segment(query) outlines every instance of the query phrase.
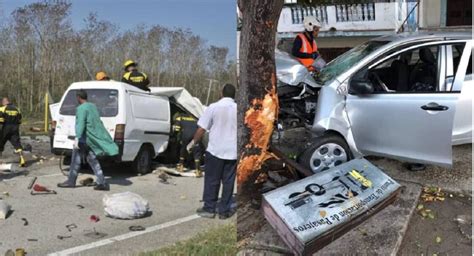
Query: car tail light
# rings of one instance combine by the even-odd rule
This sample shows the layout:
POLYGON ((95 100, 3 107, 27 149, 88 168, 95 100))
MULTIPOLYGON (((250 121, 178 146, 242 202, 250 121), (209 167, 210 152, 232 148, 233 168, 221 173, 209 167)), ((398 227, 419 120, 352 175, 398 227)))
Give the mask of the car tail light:
POLYGON ((117 124, 116 127, 114 136, 114 140, 117 142, 122 142, 124 141, 125 125, 126 124, 117 124))

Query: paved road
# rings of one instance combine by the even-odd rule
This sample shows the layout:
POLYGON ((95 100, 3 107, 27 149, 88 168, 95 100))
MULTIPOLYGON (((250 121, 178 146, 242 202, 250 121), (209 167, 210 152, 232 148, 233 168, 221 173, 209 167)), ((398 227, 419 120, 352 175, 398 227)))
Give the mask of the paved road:
MULTIPOLYGON (((0 255, 4 254, 7 249, 24 248, 31 255, 45 255, 58 252, 60 256, 70 252, 82 255, 130 255, 158 248, 192 236, 211 227, 234 221, 235 217, 225 221, 217 219, 212 220, 200 218, 195 215, 195 211, 201 204, 200 200, 202 195, 203 179, 175 177, 170 180, 171 184, 161 184, 155 173, 142 176, 135 176, 122 166, 110 167, 105 170, 107 180, 111 185, 111 192, 95 191, 89 187, 70 189, 64 189, 56 188, 56 184, 65 180, 65 176, 60 173, 57 158, 40 164, 33 164, 28 171, 19 171, 15 174, 0 173, 0 197, 12 205, 13 213, 5 220, 0 220, 0 255), (149 201, 152 215, 143 219, 131 220, 117 220, 106 217, 103 212, 102 199, 104 194, 129 191, 139 194, 149 201), (27 188, 32 176, 38 176, 37 183, 56 190, 58 195, 42 195, 32 196, 27 188), (134 233, 127 230, 130 225, 140 225, 147 228, 144 232, 134 233), (84 235, 94 230, 107 234, 102 238, 91 238, 84 235), (90 222, 89 217, 94 214, 100 216, 100 221, 96 223, 90 222), (78 227, 69 232, 65 226, 74 223, 78 227), (56 237, 59 235, 72 237, 61 240, 56 237), (28 219, 28 225, 24 226, 22 218, 28 219), (81 205, 85 207, 81 210, 77 205, 81 205), (1 194, 8 191, 9 196, 1 194), (37 241, 28 241, 28 239, 37 239, 37 241)), ((89 176, 89 174, 81 174, 80 179, 89 176)), ((32 160, 31 154, 28 158, 32 160)), ((46 158, 51 159, 51 155, 46 158)))

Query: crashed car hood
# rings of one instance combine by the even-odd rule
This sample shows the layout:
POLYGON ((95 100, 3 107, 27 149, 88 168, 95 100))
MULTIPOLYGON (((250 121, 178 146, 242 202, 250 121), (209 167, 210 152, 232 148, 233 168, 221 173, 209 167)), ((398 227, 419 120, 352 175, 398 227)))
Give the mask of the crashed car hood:
POLYGON ((297 86, 301 83, 306 83, 313 87, 322 87, 318 85, 306 67, 302 65, 299 61, 289 54, 276 49, 275 53, 276 71, 278 80, 285 84, 297 86))
POLYGON ((151 92, 150 93, 154 95, 163 96, 167 97, 172 98, 189 112, 198 118, 202 115, 206 107, 201 103, 199 99, 194 97, 185 89, 181 87, 150 87, 151 92))

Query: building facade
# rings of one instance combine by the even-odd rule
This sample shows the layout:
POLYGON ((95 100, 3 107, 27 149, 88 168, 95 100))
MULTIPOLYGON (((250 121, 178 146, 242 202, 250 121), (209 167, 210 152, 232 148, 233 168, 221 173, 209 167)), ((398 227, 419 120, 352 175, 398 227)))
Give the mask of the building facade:
POLYGON ((387 0, 367 2, 356 4, 310 5, 299 4, 297 0, 285 0, 285 4, 280 16, 278 28, 279 49, 289 51, 296 34, 304 30, 303 25, 303 19, 307 16, 314 16, 323 24, 317 41, 319 50, 327 60, 331 60, 338 55, 354 46, 364 42, 371 38, 401 32, 411 32, 421 30, 455 29, 460 30, 472 28, 472 5, 471 0, 387 0))

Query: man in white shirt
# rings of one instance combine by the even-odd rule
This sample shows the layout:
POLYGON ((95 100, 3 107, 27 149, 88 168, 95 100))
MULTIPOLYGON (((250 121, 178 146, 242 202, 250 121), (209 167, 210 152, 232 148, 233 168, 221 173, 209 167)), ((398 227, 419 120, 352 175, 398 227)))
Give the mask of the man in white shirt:
POLYGON ((187 146, 188 150, 200 141, 207 130, 209 133, 209 143, 206 151, 205 166, 204 189, 203 196, 204 206, 197 210, 198 215, 209 218, 214 218, 217 211, 220 219, 226 219, 232 216, 236 212, 231 206, 233 202, 232 198, 236 174, 237 156, 237 106, 234 100, 236 88, 230 84, 225 84, 222 90, 222 98, 217 102, 212 104, 208 107, 200 118, 198 122, 199 127, 194 136, 193 141, 187 146), (222 195, 219 207, 217 205, 218 196, 221 183, 222 183, 222 195))

